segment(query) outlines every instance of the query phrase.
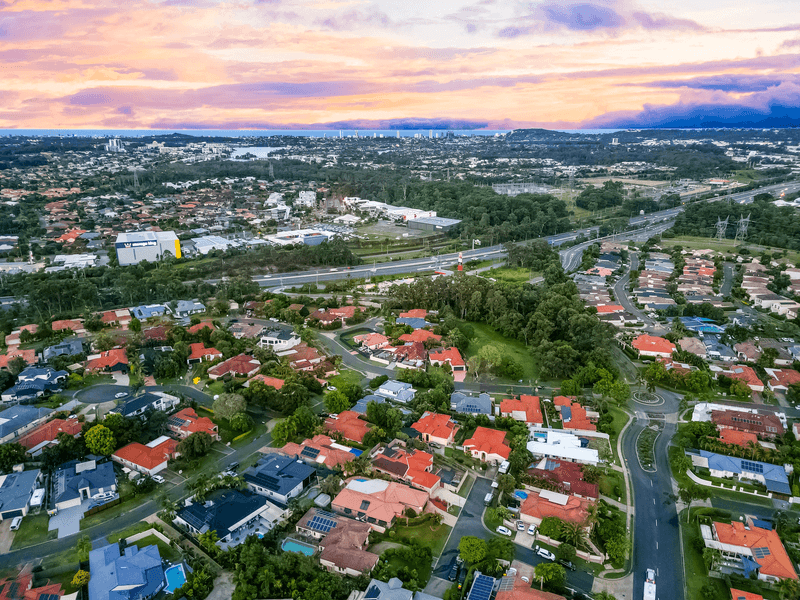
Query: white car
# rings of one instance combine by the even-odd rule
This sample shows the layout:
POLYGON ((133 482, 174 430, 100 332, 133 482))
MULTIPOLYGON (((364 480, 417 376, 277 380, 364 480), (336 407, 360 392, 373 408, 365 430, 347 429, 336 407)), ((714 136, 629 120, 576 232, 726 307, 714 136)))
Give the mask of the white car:
POLYGON ((512 533, 511 530, 510 530, 504 526, 498 526, 496 530, 496 532, 502 535, 511 537, 512 533))
POLYGON ((551 561, 555 561, 555 555, 551 552, 545 549, 540 547, 537 545, 535 549, 536 554, 543 558, 551 561))
POLYGON ((533 524, 532 524, 528 527, 527 532, 530 535, 535 535, 537 530, 535 525, 533 524))
POLYGON ((163 484, 165 481, 164 477, 161 476, 157 474, 155 475, 153 475, 152 478, 156 483, 163 484))
POLYGON ((128 392, 120 392, 116 394, 115 394, 114 398, 117 399, 123 398, 127 396, 128 396, 128 392))
POLYGON ((11 523, 10 528, 11 531, 17 531, 19 528, 21 524, 23 517, 21 516, 16 516, 18 517, 14 517, 11 523))

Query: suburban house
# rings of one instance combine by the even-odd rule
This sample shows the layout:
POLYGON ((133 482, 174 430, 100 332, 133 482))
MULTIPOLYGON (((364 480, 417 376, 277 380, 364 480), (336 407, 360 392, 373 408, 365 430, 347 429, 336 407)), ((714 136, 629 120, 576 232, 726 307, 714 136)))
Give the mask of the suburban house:
POLYGON ((219 430, 217 425, 207 417, 199 417, 193 408, 187 407, 169 417, 167 424, 167 429, 182 439, 194 433, 203 432, 207 433, 216 441, 220 441, 219 430))
POLYGON ((33 587, 34 574, 31 572, 21 571, 14 580, 8 577, 0 579, 0 600, 59 600, 64 594, 61 583, 48 583, 39 587, 33 587))
POLYGON ((0 412, 0 443, 5 443, 32 430, 44 422, 50 414, 54 413, 53 409, 42 408, 38 408, 31 406, 21 405, 17 405, 0 412))
POLYGON ((280 328, 275 328, 262 331, 259 338, 258 346, 262 348, 271 348, 276 352, 288 350, 300 344, 302 340, 299 335, 290 329, 280 328))
POLYGON ((34 348, 21 350, 19 349, 12 349, 9 346, 9 350, 6 354, 0 355, 0 369, 9 370, 10 364, 14 359, 19 358, 28 366, 34 365, 37 361, 37 356, 34 348))
POLYGON ((764 385, 752 367, 744 365, 734 365, 729 369, 721 371, 720 374, 734 380, 743 381, 753 391, 760 392, 764 392, 764 385))
POLYGON ((260 324, 240 322, 231 323, 228 327, 229 332, 233 335, 235 339, 254 339, 260 336, 264 330, 264 326, 260 324))
POLYGON ((235 377, 251 377, 257 373, 261 365, 260 361, 249 355, 244 354, 240 354, 211 367, 208 369, 207 373, 210 379, 215 380, 228 375, 235 377))
POLYGON ((292 442, 288 443, 281 448, 281 452, 289 456, 293 456, 313 465, 323 465, 330 469, 347 464, 355 458, 354 454, 350 452, 350 448, 337 443, 331 438, 323 434, 319 434, 298 444, 292 442))
MULTIPOLYGON (((420 591, 415 592, 408 590, 403 587, 403 583, 398 577, 393 577, 386 582, 376 579, 372 579, 369 583, 365 591, 353 591, 347 600, 439 600, 438 598, 420 591)), ((487 586, 487 589, 491 590, 491 586, 487 586)))
POLYGON ((321 551, 319 556, 320 564, 329 571, 355 577, 371 571, 376 565, 380 556, 366 550, 369 544, 369 534, 372 529, 369 524, 339 517, 327 518, 322 515, 318 514, 308 522, 312 527, 325 521, 323 528, 329 523, 335 523, 318 544, 321 551))
POLYGON ((753 572, 760 581, 777 582, 783 579, 797 580, 798 576, 792 560, 788 555, 776 531, 768 526, 763 527, 751 521, 746 524, 735 520, 731 524, 715 522, 710 526, 701 524, 701 532, 705 546, 720 551, 722 555, 720 566, 727 571, 732 571, 750 577, 753 572))
POLYGON ((642 334, 632 341, 632 345, 639 353, 640 356, 651 357, 671 357, 676 348, 673 344, 664 338, 642 334))
POLYGON ((428 342, 429 340, 437 343, 441 341, 442 337, 443 336, 435 334, 429 330, 425 329, 416 329, 411 333, 402 334, 398 339, 403 342, 410 343, 418 342, 423 343, 428 342))
POLYGON ((446 363, 449 364, 453 372, 466 372, 466 363, 462 357, 458 349, 454 347, 448 347, 438 350, 433 350, 429 352, 429 360, 432 365, 436 366, 440 366, 446 363))
POLYGON ((26 516, 31 505, 31 499, 42 480, 41 471, 37 469, 28 471, 15 471, 6 475, 0 475, 0 521, 20 516, 26 516))
POLYGON ((425 309, 411 309, 411 310, 399 313, 398 318, 414 318, 425 319, 429 312, 425 309))
POLYGON ((531 586, 531 584, 526 582, 519 576, 507 576, 502 578, 495 600, 565 600, 564 596, 557 594, 541 590, 531 586))
POLYGON ((564 460, 544 458, 526 471, 530 476, 542 478, 559 487, 561 492, 586 498, 599 499, 599 485, 595 483, 589 483, 584 480, 581 464, 564 460))
POLYGON ((93 460, 82 462, 72 460, 59 466, 52 478, 52 501, 57 511, 80 505, 85 500, 89 500, 101 494, 108 492, 117 492, 117 482, 112 462, 97 463, 93 460))
POLYGON ((785 431, 784 425, 776 414, 767 412, 761 413, 737 410, 711 410, 711 421, 716 424, 719 430, 728 429, 732 429, 740 431, 751 432, 763 437, 772 438, 782 435, 785 431))
POLYGON ((130 312, 127 308, 122 308, 103 312, 97 314, 104 325, 114 326, 118 325, 125 329, 129 325, 132 319, 130 312))
POLYGON ((488 415, 492 414, 492 400, 488 393, 481 393, 477 396, 473 396, 459 392, 453 392, 451 395, 451 410, 458 413, 475 414, 484 414, 488 415))
POLYGON ((211 332, 215 331, 217 328, 213 321, 214 320, 206 319, 188 327, 187 332, 191 334, 200 334, 204 329, 208 329, 210 333, 211 332))
POLYGON ((409 508, 418 514, 422 513, 427 503, 429 497, 428 493, 396 482, 374 479, 352 479, 331 503, 334 511, 368 523, 381 533, 393 525, 396 518, 401 516, 409 508))
POLYGON ((73 320, 56 320, 51 323, 51 329, 55 332, 66 330, 70 330, 74 333, 81 335, 87 333, 82 319, 75 319, 73 320))
POLYGON ((382 384, 374 393, 387 399, 402 403, 413 401, 416 391, 410 383, 406 383, 393 380, 388 380, 382 384))
POLYGON ((761 349, 752 341, 746 341, 734 345, 734 350, 736 351, 738 359, 748 362, 756 362, 762 353, 761 349))
POLYGON ((554 404, 559 411, 562 419, 563 430, 572 430, 596 431, 596 426, 593 421, 595 421, 599 418, 599 414, 595 412, 589 413, 574 397, 556 396, 554 399, 554 404))
POLYGON ((482 427, 477 427, 471 438, 464 441, 463 446, 473 457, 484 462, 490 462, 499 463, 508 459, 511 450, 506 441, 506 432, 482 427))
POLYGON ((44 448, 57 444, 57 437, 59 433, 65 433, 74 437, 80 434, 82 430, 82 423, 75 419, 60 419, 56 418, 46 422, 40 425, 17 440, 17 442, 27 449, 29 454, 33 457, 39 456, 44 448))
POLYGON ((418 421, 411 425, 413 429, 419 432, 423 441, 437 443, 443 446, 451 445, 454 441, 455 435, 459 429, 457 424, 450 415, 439 414, 426 411, 418 421))
POLYGON ((196 299, 192 300, 180 300, 175 303, 173 308, 169 303, 166 307, 168 312, 177 318, 184 319, 196 314, 205 313, 206 307, 196 299))
POLYGON ((113 461, 136 472, 152 476, 168 468, 168 461, 177 456, 178 441, 166 436, 162 436, 145 445, 135 442, 129 444, 114 452, 111 457, 113 461))
POLYGON ((180 403, 180 398, 163 392, 147 392, 139 396, 132 398, 120 403, 117 407, 113 408, 110 412, 118 413, 125 417, 142 416, 148 411, 155 411, 168 412, 180 403))
POLYGON ((353 341, 362 347, 372 351, 388 346, 390 343, 389 339, 384 335, 377 333, 367 333, 369 334, 358 335, 353 337, 353 341))
POLYGON ((369 429, 369 423, 361 419, 359 414, 352 411, 344 411, 336 415, 332 415, 327 418, 324 423, 324 428, 328 431, 338 432, 343 438, 357 443, 361 443, 369 429))
POLYGON ((430 472, 433 467, 433 456, 425 452, 413 449, 409 451, 397 439, 388 445, 380 448, 372 458, 372 466, 374 470, 406 482, 415 487, 425 490, 430 494, 439 487, 440 477, 430 472))
POLYGON ((751 448, 751 446, 758 444, 758 438, 756 434, 749 432, 745 432, 732 429, 722 429, 720 432, 720 441, 726 444, 735 445, 745 448, 751 448))
POLYGON ((124 554, 120 553, 120 545, 115 543, 91 551, 89 555, 89 565, 91 576, 89 583, 89 600, 148 600, 156 596, 166 585, 164 570, 158 548, 155 544, 140 549, 134 545, 125 548, 124 554))
POLYGON ((707 352, 705 344, 698 338, 692 337, 687 337, 679 340, 679 344, 682 350, 695 355, 705 360, 707 359, 707 352))
POLYGON ((543 420, 539 397, 530 395, 522 395, 517 399, 506 399, 501 402, 500 409, 501 416, 523 422, 527 424, 541 427, 544 421, 543 420))
POLYGON ((588 507, 594 504, 591 500, 573 495, 544 490, 538 492, 528 491, 528 495, 520 507, 520 518, 526 523, 539 526, 545 517, 556 517, 565 522, 576 524, 586 524, 589 514, 588 507))
POLYGON ((534 457, 557 459, 596 466, 600 462, 598 449, 588 448, 588 440, 568 431, 548 429, 538 429, 531 432, 530 440, 527 444, 527 450, 531 452, 534 457))
POLYGON ((150 318, 162 316, 166 314, 166 306, 162 304, 152 304, 148 305, 142 305, 130 308, 130 310, 133 316, 140 321, 144 321, 150 318))
POLYGON ((771 369, 765 369, 770 378, 768 382, 769 389, 774 392, 779 391, 784 393, 788 391, 788 387, 796 384, 800 384, 800 372, 790 369, 771 369))
POLYGON ((722 478, 736 478, 742 480, 746 479, 753 480, 765 485, 768 492, 785 497, 791 496, 791 490, 786 472, 783 466, 774 464, 722 455, 704 450, 687 452, 694 466, 708 469, 711 477, 722 478))
POLYGON ((56 357, 61 356, 75 356, 83 354, 83 342, 79 339, 68 341, 66 341, 47 347, 43 351, 43 359, 47 362, 56 357))
POLYGON ((244 470, 242 474, 248 489, 257 494, 267 497, 274 502, 284 505, 288 504, 289 500, 300 495, 314 480, 316 476, 316 469, 301 461, 281 454, 274 453, 262 457, 257 464, 244 470))
POLYGON ((28 367, 19 373, 16 384, 3 392, 0 398, 6 402, 28 400, 61 390, 68 375, 67 371, 57 371, 49 367, 28 367))
POLYGON ((222 352, 214 348, 206 348, 202 342, 197 342, 189 345, 190 352, 187 358, 187 364, 191 365, 202 362, 211 361, 222 358, 223 356, 222 352))
POLYGON ((125 348, 117 348, 86 357, 87 361, 85 371, 119 371, 124 373, 128 371, 128 360, 127 353, 125 348))
POLYGON ((386 403, 386 398, 372 394, 369 394, 359 399, 356 403, 350 410, 357 413, 361 415, 367 415, 368 405, 371 403, 382 404, 386 403))
POLYGON ((217 545, 222 547, 233 546, 243 541, 248 536, 260 532, 264 533, 270 530, 286 515, 286 511, 269 502, 267 498, 248 491, 240 491, 233 489, 220 489, 210 494, 204 502, 196 502, 186 501, 186 505, 177 511, 174 521, 196 536, 211 530, 216 532, 218 539, 217 545))
POLYGON ((260 374, 256 374, 244 383, 243 387, 249 388, 252 382, 258 382, 262 383, 266 386, 271 387, 278 391, 280 391, 283 386, 285 382, 283 379, 267 376, 260 374))

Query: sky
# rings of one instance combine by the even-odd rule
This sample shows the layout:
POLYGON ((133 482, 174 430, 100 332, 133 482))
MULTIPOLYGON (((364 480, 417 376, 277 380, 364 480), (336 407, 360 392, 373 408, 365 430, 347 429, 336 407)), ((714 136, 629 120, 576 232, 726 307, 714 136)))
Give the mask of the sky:
POLYGON ((247 0, 225 1, 201 0, 0 0, 0 128, 230 129, 357 128, 500 128, 537 127, 566 129, 724 125, 782 126, 800 124, 800 11, 792 0, 533 0, 247 0))

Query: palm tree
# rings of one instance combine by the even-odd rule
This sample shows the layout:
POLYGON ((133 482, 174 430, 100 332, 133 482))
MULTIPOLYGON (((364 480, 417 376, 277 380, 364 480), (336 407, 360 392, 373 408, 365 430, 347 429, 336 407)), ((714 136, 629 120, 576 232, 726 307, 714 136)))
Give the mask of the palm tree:
POLYGON ((583 547, 586 538, 586 534, 583 523, 562 522, 560 530, 562 540, 565 542, 570 544, 576 548, 583 547))
POLYGON ((781 600, 796 600, 800 595, 800 584, 797 580, 789 579, 783 579, 778 582, 777 586, 781 600))
POLYGON ((609 592, 607 591, 601 591, 595 594, 594 595, 594 599, 597 600, 617 600, 616 597, 609 592))

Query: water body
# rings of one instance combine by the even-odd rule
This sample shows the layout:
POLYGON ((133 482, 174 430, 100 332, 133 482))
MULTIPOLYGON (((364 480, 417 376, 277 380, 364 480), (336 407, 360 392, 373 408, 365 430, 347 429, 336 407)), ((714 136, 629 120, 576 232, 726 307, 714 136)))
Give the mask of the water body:
POLYGON ((259 158, 267 158, 271 152, 283 149, 282 147, 254 147, 235 148, 231 154, 231 159, 236 159, 247 154, 251 154, 259 158))

